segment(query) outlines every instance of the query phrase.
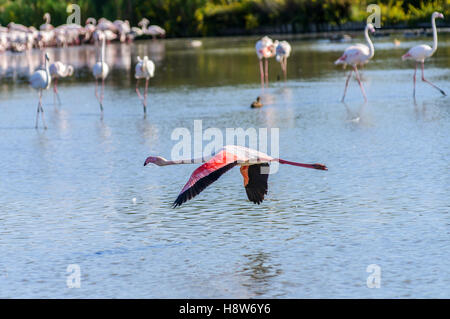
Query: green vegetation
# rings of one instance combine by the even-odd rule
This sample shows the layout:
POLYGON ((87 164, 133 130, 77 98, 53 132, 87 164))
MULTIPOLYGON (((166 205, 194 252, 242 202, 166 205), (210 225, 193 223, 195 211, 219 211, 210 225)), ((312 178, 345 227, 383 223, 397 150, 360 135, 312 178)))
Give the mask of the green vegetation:
POLYGON ((369 14, 366 10, 367 4, 376 3, 381 7, 382 26, 393 26, 397 25, 412 26, 429 21, 430 16, 433 11, 441 11, 449 22, 450 12, 450 0, 420 0, 400 1, 390 0, 368 1, 346 0, 118 0, 114 1, 98 0, 73 0, 69 1, 59 0, 0 0, 0 24, 5 25, 12 21, 23 24, 38 27, 43 23, 42 17, 45 12, 49 12, 52 17, 52 24, 57 25, 65 23, 67 17, 66 8, 69 3, 76 3, 81 7, 82 23, 89 17, 105 17, 111 20, 120 19, 128 19, 132 25, 136 25, 139 20, 144 17, 150 18, 151 24, 157 24, 166 29, 168 36, 184 36, 217 35, 235 33, 251 33, 262 31, 266 28, 276 28, 287 31, 300 32, 315 30, 325 30, 329 25, 338 27, 347 22, 363 22, 369 14))

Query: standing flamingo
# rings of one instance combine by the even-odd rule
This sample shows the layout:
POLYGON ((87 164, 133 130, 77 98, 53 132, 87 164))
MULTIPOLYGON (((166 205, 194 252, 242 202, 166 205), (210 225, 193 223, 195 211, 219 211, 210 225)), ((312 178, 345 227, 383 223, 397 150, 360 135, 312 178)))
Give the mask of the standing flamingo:
POLYGON ((292 49, 291 48, 290 44, 286 41, 281 41, 276 47, 276 59, 281 65, 282 70, 284 74, 284 78, 286 82, 287 76, 287 59, 290 55, 292 49))
POLYGON ((58 91, 57 87, 57 83, 59 78, 63 78, 74 75, 73 74, 74 70, 73 66, 69 65, 67 65, 59 61, 52 63, 49 68, 49 71, 51 76, 54 81, 53 92, 54 90, 54 96, 56 96, 58 100, 59 104, 61 104, 61 102, 58 91))
POLYGON ((109 67, 105 61, 105 37, 103 33, 99 33, 99 39, 102 43, 100 56, 100 60, 96 63, 94 64, 93 69, 93 74, 96 80, 95 93, 97 100, 99 101, 100 107, 101 112, 103 112, 103 107, 102 102, 103 104, 104 90, 104 81, 107 76, 109 71, 109 67), (102 82, 100 98, 98 95, 98 81, 100 78, 102 82))
POLYGON ((49 88, 51 83, 51 77, 49 72, 49 68, 47 63, 49 60, 48 54, 45 52, 44 69, 40 68, 33 73, 30 78, 30 83, 33 89, 39 90, 39 100, 37 110, 36 123, 35 128, 38 129, 38 123, 39 113, 41 113, 41 116, 44 127, 44 129, 47 129, 44 118, 44 111, 42 107, 42 91, 49 88))
POLYGON ((136 88, 136 92, 138 96, 142 102, 144 111, 144 115, 146 114, 147 98, 149 79, 154 76, 155 66, 153 61, 149 60, 147 56, 142 59, 138 56, 137 58, 138 62, 135 68, 136 88), (139 85, 139 80, 144 78, 146 79, 145 86, 144 97, 142 97, 140 93, 138 83, 139 85))
POLYGON ((266 36, 257 42, 255 46, 257 57, 258 57, 260 66, 261 82, 262 88, 266 82, 268 86, 268 59, 275 56, 276 50, 277 44, 278 46, 278 41, 273 42, 269 37, 266 36), (265 71, 263 65, 263 59, 265 59, 265 71))
POLYGON ((249 200, 256 204, 260 204, 264 199, 264 195, 267 194, 268 186, 267 184, 269 171, 269 166, 270 162, 277 162, 297 166, 322 170, 327 170, 326 166, 322 164, 307 164, 292 162, 277 158, 274 158, 264 153, 244 147, 232 145, 228 145, 215 155, 208 159, 195 159, 175 161, 170 161, 158 156, 156 157, 150 156, 145 161, 144 166, 151 163, 161 166, 183 164, 204 163, 193 172, 187 183, 183 188, 173 204, 174 208, 193 198, 215 181, 226 172, 235 166, 239 165, 241 173, 244 179, 244 186, 249 200))
POLYGON ((344 64, 344 68, 348 63, 354 68, 350 72, 347 78, 344 91, 344 94, 341 101, 344 101, 349 81, 353 71, 355 71, 356 77, 362 92, 365 101, 368 101, 359 75, 357 67, 358 64, 362 66, 370 60, 374 55, 374 47, 372 42, 369 36, 368 31, 375 32, 374 26, 370 23, 366 25, 364 32, 365 36, 368 46, 362 44, 358 44, 351 46, 346 49, 341 57, 335 61, 335 64, 344 64))
POLYGON ((413 97, 415 97, 416 74, 417 68, 418 63, 421 63, 422 75, 422 81, 427 83, 439 90, 441 94, 445 96, 446 94, 444 91, 429 81, 425 79, 424 74, 424 62, 426 58, 430 57, 434 54, 437 49, 438 44, 436 24, 435 21, 436 18, 444 18, 443 14, 438 12, 434 12, 431 17, 431 21, 433 33, 433 47, 426 45, 419 45, 411 48, 407 53, 402 56, 402 60, 406 60, 411 59, 416 61, 414 74, 413 77, 413 97))

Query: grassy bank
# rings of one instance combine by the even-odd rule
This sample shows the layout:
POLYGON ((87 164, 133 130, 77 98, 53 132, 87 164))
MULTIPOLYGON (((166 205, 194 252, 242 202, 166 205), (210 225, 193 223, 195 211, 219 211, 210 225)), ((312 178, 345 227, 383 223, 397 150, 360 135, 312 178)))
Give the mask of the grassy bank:
POLYGON ((127 19, 135 26, 142 17, 150 18, 152 24, 157 24, 165 28, 169 37, 192 36, 208 36, 228 34, 253 34, 275 29, 288 33, 293 33, 330 30, 330 28, 338 29, 352 22, 364 22, 369 13, 366 12, 367 4, 376 3, 381 7, 381 26, 394 26, 415 27, 428 22, 433 11, 438 11, 444 13, 446 25, 450 24, 450 0, 423 1, 419 0, 401 1, 388 0, 374 1, 339 0, 118 0, 114 1, 98 0, 65 1, 61 0, 0 0, 0 24, 5 25, 12 21, 30 26, 39 27, 43 22, 42 17, 45 12, 52 14, 52 24, 57 25, 65 23, 67 17, 66 8, 69 3, 76 3, 80 6, 82 23, 89 17, 105 17, 111 20, 120 19, 127 19))

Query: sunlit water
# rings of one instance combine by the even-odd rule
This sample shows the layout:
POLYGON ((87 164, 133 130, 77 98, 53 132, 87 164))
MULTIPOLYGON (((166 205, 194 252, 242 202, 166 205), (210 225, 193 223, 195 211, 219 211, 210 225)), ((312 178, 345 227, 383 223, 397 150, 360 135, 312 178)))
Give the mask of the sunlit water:
MULTIPOLYGON (((0 297, 89 298, 95 297, 142 298, 309 298, 450 297, 450 286, 448 248, 450 224, 450 163, 450 99, 418 79, 416 104, 412 98, 412 63, 402 62, 400 57, 412 45, 431 42, 430 38, 406 39, 396 35, 401 41, 399 48, 393 45, 394 36, 375 39, 375 58, 361 71, 369 102, 364 104, 357 82, 352 79, 345 104, 339 102, 343 91, 346 72, 333 64, 348 44, 320 40, 303 41, 292 39, 293 53, 288 62, 288 81, 283 83, 279 64, 270 60, 270 88, 261 93, 258 63, 254 50, 255 38, 206 39, 200 48, 189 48, 189 40, 146 41, 124 46, 112 44, 107 47, 107 61, 112 70, 106 82, 103 120, 100 114, 90 70, 95 60, 95 47, 48 49, 50 58, 72 63, 77 68, 74 77, 60 81, 61 107, 55 107, 51 90, 44 92, 44 106, 48 129, 34 130, 38 94, 27 85, 27 76, 39 63, 39 51, 33 51, 30 55, 5 53, 1 56, 0 155, 0 297), (280 157, 293 161, 325 163, 329 168, 327 172, 284 166, 269 177, 269 194, 260 206, 248 202, 238 168, 231 170, 197 197, 175 210, 170 206, 196 166, 142 167, 148 155, 169 157, 174 143, 170 136, 176 127, 192 128, 196 119, 203 119, 203 128, 280 128, 280 157), (142 108, 134 91, 134 67, 137 54, 149 56, 156 63, 156 75, 150 82, 148 116, 144 119, 142 108), (372 264, 381 266, 381 288, 367 288, 367 266, 372 264), (69 264, 79 264, 81 271, 81 288, 67 288, 69 264), (248 106, 260 94, 265 107, 253 111, 248 106)), ((438 52, 426 63, 425 76, 449 93, 450 37, 441 34, 438 52)))

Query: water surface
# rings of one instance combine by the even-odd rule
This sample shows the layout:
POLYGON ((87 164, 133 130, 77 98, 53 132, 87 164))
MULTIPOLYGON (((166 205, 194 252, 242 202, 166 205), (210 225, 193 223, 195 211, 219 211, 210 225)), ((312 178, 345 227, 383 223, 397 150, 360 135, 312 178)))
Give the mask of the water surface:
MULTIPOLYGON (((90 70, 95 61, 95 48, 90 46, 49 49, 50 58, 72 63, 76 69, 74 77, 60 81, 61 107, 55 107, 51 90, 44 92, 44 106, 48 129, 34 129, 38 94, 27 85, 27 77, 39 64, 40 51, 23 54, 4 53, 0 58, 0 159, 0 297, 87 298, 414 298, 449 298, 450 292, 448 246, 450 219, 449 139, 450 117, 449 99, 419 80, 417 86, 417 101, 412 100, 412 63, 399 59, 412 45, 431 42, 430 38, 404 38, 399 34, 375 39, 375 58, 361 71, 369 102, 364 103, 356 81, 351 81, 345 104, 340 103, 346 72, 333 64, 348 44, 328 41, 290 39, 294 51, 288 61, 288 82, 283 82, 279 64, 270 60, 270 88, 260 91, 258 62, 254 50, 255 37, 205 39, 201 48, 191 48, 188 40, 142 41, 129 45, 110 44, 107 48, 107 62, 112 70, 106 82, 104 117, 100 117, 90 70), (170 136, 176 127, 192 128, 196 119, 203 119, 203 128, 280 128, 280 157, 293 161, 325 163, 330 169, 326 173, 286 165, 269 177, 269 194, 260 206, 248 202, 238 169, 231 170, 197 197, 175 210, 170 206, 196 166, 143 167, 144 159, 151 154, 169 157, 174 143, 170 136), (150 82, 148 116, 144 119, 141 105, 134 91, 134 67, 137 55, 148 55, 156 64, 156 75, 150 82), (381 266, 381 288, 369 289, 366 283, 370 263, 381 266), (81 269, 81 288, 67 288, 68 264, 78 264, 81 269), (265 107, 251 111, 249 105, 260 94, 265 107), (394 36, 402 41, 398 48, 393 45, 394 36)), ((426 64, 426 77, 449 93, 450 36, 440 35, 439 50, 426 64)))

